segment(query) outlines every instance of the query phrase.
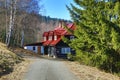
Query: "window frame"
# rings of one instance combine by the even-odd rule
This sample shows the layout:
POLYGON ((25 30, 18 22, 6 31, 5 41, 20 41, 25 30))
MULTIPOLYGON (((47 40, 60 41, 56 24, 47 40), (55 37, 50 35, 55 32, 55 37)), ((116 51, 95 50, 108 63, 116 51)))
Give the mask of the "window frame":
POLYGON ((61 48, 61 52, 62 54, 66 54, 71 53, 71 48, 69 47, 63 47, 65 48, 61 48))
POLYGON ((57 35, 54 35, 54 40, 57 40, 57 35))
POLYGON ((47 42, 47 37, 46 36, 43 37, 45 42, 46 40, 47 42))
POLYGON ((53 40, 52 39, 52 36, 49 36, 49 41, 53 40))
POLYGON ((36 50, 36 48, 37 47, 33 46, 33 50, 36 50))

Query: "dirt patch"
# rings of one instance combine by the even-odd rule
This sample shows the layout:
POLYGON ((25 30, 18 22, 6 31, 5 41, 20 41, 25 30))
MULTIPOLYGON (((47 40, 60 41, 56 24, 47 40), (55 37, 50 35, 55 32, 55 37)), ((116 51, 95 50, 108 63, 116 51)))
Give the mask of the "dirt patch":
POLYGON ((5 75, 0 78, 0 80, 22 80, 22 79, 24 75, 25 72, 26 74, 26 72, 28 68, 28 67, 32 61, 28 59, 24 59, 26 60, 20 63, 15 65, 14 68, 13 72, 9 74, 5 75))
POLYGON ((100 70, 94 67, 87 66, 83 65, 81 65, 77 62, 73 62, 67 61, 65 63, 70 70, 81 80, 120 80, 120 77, 114 75, 109 73, 103 72, 105 71, 100 71, 100 70))

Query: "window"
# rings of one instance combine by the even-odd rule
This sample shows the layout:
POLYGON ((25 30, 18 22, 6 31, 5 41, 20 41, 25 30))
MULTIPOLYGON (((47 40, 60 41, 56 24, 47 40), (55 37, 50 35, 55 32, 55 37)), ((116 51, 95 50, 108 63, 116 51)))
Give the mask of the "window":
POLYGON ((55 40, 57 40, 57 36, 55 34, 54 39, 55 40))
POLYGON ((52 40, 52 36, 49 36, 49 40, 52 40))
POLYGON ((44 41, 48 40, 46 39, 48 38, 44 37, 44 41))
POLYGON ((64 54, 70 53, 70 48, 69 47, 67 48, 63 48, 61 49, 61 53, 64 54))
POLYGON ((35 50, 35 46, 33 46, 33 50, 35 50))
POLYGON ((74 39, 74 36, 70 36, 70 40, 74 39))

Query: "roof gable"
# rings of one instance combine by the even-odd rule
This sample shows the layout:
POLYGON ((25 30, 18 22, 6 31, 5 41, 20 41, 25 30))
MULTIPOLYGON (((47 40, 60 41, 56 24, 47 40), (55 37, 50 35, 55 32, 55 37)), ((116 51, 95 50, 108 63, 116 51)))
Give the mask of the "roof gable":
MULTIPOLYGON (((58 35, 71 35, 65 28, 61 27, 56 27, 54 30, 54 32, 58 35)), ((67 29, 74 30, 75 30, 75 27, 73 23, 70 23, 65 25, 69 28, 67 29)))
POLYGON ((43 36, 48 36, 49 34, 49 32, 45 32, 44 31, 43 36))

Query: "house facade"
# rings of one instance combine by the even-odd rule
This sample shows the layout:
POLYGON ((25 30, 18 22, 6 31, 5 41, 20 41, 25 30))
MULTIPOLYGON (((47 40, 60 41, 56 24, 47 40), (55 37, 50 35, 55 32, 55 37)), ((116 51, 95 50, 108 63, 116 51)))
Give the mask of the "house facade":
POLYGON ((24 49, 30 50, 36 53, 42 55, 40 54, 44 54, 44 47, 41 45, 44 43, 40 42, 39 43, 35 43, 29 44, 24 45, 24 49))
MULTIPOLYGON (((75 54, 75 51, 71 48, 70 48, 68 44, 64 43, 64 41, 62 39, 63 36, 69 39, 74 39, 74 36, 72 34, 68 33, 68 32, 67 30, 63 28, 62 24, 58 24, 60 25, 57 27, 52 31, 44 32, 43 35, 43 41, 39 43, 36 45, 37 44, 31 45, 26 45, 24 48, 26 47, 26 49, 29 49, 29 46, 31 46, 33 51, 37 53, 39 53, 45 55, 51 56, 55 58, 57 57, 60 58, 67 58, 67 54, 71 54, 69 53, 74 54, 75 54), (34 47, 36 47, 36 52, 34 48, 34 47)), ((66 24, 69 29, 71 30, 75 30, 75 25, 72 23, 68 23, 70 24, 66 24)))

